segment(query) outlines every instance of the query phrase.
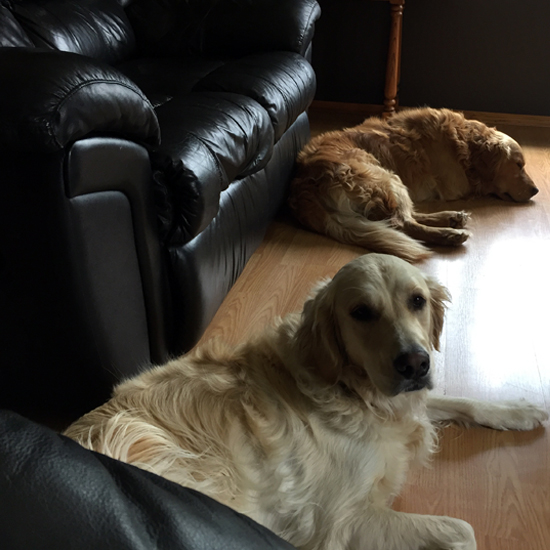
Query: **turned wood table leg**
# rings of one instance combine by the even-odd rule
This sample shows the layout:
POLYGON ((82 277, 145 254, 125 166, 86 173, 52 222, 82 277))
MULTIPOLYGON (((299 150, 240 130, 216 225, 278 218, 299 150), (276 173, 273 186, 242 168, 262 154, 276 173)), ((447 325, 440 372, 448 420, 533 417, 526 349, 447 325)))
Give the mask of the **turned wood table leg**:
POLYGON ((391 20, 389 46, 386 73, 384 108, 383 114, 384 118, 391 116, 395 111, 397 104, 397 99, 398 87, 400 76, 401 51, 402 33, 402 19, 405 0, 389 0, 391 4, 391 20))

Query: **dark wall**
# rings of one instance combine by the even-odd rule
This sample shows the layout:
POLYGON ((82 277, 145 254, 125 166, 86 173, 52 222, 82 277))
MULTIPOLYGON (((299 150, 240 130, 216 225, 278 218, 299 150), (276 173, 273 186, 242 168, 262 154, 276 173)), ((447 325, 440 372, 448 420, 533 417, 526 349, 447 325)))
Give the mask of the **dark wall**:
MULTIPOLYGON (((550 2, 543 0, 410 0, 405 4, 404 19, 400 104, 408 106, 427 105, 460 109, 527 114, 550 115, 550 2)), ((324 15, 318 23, 314 47, 314 65, 319 79, 317 99, 322 100, 382 104, 389 21, 389 3, 364 0, 320 0, 324 15)))
POLYGON ((390 14, 389 3, 365 0, 318 0, 322 9, 322 14, 316 25, 313 49, 313 65, 317 75, 317 100, 381 104, 383 100, 383 87, 389 32, 390 14))

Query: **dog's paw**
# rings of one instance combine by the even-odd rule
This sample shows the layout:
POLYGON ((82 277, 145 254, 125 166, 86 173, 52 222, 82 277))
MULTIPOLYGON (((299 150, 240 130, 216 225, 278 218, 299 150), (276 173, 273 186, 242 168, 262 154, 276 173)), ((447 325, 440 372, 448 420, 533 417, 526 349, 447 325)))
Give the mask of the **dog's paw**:
POLYGON ((438 537, 440 539, 433 548, 437 548, 437 550, 476 550, 477 546, 473 527, 465 521, 456 518, 446 517, 441 517, 441 523, 438 530, 438 537))
POLYGON ((463 211, 457 211, 453 212, 449 219, 449 223, 450 227, 460 229, 464 228, 467 224, 470 219, 471 215, 469 212, 463 211))
POLYGON ((489 403, 485 403, 475 410, 474 417, 475 422, 481 425, 495 429, 502 430, 531 430, 536 428, 549 418, 549 414, 546 410, 531 403, 522 398, 518 400, 514 400, 489 403))
POLYGON ((442 233, 446 244, 452 246, 458 246, 464 243, 471 235, 469 231, 461 229, 448 229, 442 233))

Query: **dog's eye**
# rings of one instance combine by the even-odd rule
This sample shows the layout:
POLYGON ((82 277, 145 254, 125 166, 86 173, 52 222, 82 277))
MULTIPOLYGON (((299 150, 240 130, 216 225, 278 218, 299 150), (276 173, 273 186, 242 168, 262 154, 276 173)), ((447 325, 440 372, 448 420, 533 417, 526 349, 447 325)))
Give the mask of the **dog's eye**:
POLYGON ((524 164, 521 162, 517 162, 517 166, 521 169, 525 168, 524 167, 524 164))
POLYGON ((362 304, 353 308, 350 313, 351 317, 359 321, 365 322, 373 320, 377 317, 376 312, 369 307, 363 304, 362 304))
POLYGON ((417 294, 412 296, 411 301, 411 308, 416 311, 422 310, 426 304, 426 300, 422 295, 418 294, 417 294))

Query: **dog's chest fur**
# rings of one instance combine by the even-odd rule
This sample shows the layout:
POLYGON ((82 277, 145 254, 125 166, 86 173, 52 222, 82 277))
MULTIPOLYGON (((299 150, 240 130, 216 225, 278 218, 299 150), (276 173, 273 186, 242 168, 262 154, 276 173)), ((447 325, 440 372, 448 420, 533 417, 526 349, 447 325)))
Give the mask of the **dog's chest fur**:
POLYGON ((404 409, 393 419, 377 416, 375 411, 358 407, 351 415, 331 416, 330 411, 314 412, 309 416, 307 427, 295 423, 295 431, 286 426, 286 436, 281 439, 279 452, 256 464, 255 480, 259 489, 251 494, 251 509, 243 511, 301 548, 334 547, 334 541, 345 535, 337 531, 344 528, 349 535, 353 530, 352 523, 364 517, 370 506, 385 506, 397 495, 405 479, 410 463, 414 461, 424 461, 433 449, 434 435, 433 428, 425 415, 421 400, 414 396, 412 400, 420 402, 414 408, 405 400, 410 396, 403 396, 404 409))

